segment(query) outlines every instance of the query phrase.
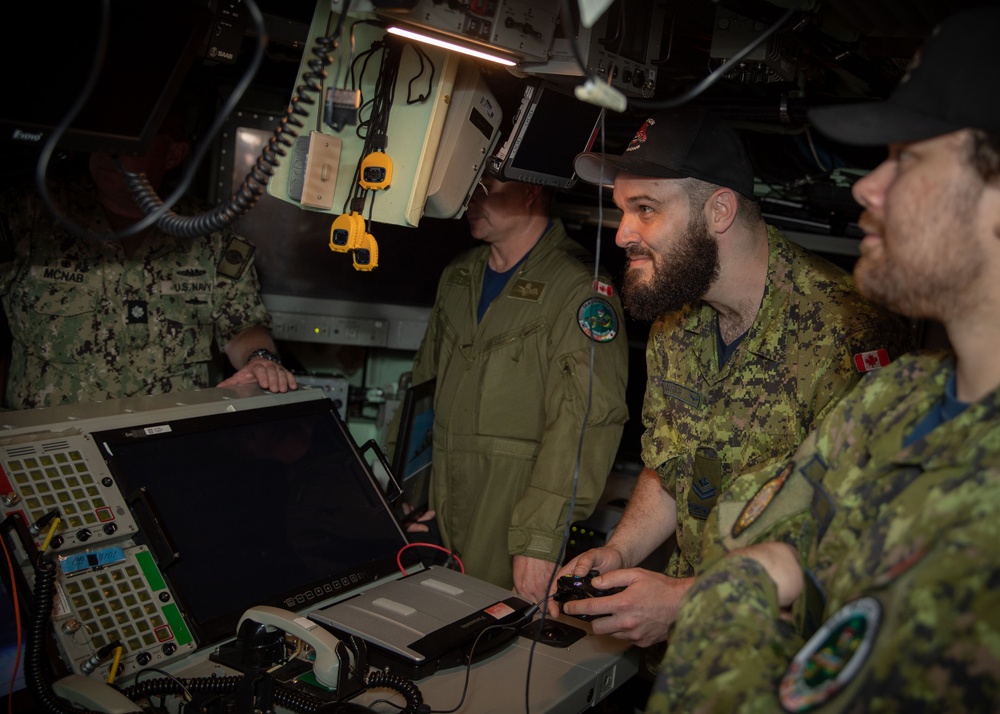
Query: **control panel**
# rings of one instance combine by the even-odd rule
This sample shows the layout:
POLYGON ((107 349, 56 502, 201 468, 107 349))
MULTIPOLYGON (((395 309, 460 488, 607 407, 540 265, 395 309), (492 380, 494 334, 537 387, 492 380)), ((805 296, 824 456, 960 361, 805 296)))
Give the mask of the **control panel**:
POLYGON ((288 341, 350 345, 405 350, 417 350, 425 334, 430 313, 430 307, 371 302, 303 298, 296 296, 262 293, 262 298, 272 317, 272 331, 275 339, 288 341))
MULTIPOLYGON (((138 666, 158 666, 193 652, 196 644, 184 621, 174 595, 163 578, 158 565, 146 547, 132 540, 139 530, 133 513, 89 434, 71 434, 0 447, 0 516, 21 519, 36 549, 44 544, 56 563, 56 594, 53 612, 53 632, 66 663, 76 674, 87 675, 102 667, 107 670, 113 660, 96 656, 104 649, 122 645, 118 666, 125 671, 138 666)), ((30 586, 34 581, 26 544, 15 542, 14 554, 30 586)))
POLYGON ((582 53, 591 82, 583 90, 594 97, 587 101, 619 111, 623 111, 603 96, 609 88, 624 95, 648 98, 654 95, 657 84, 657 71, 664 54, 669 58, 671 45, 663 46, 665 40, 673 41, 673 13, 668 11, 666 0, 648 0, 644 2, 627 2, 623 0, 614 0, 592 27, 580 27, 577 35, 568 38, 558 27, 546 62, 531 64, 521 68, 527 73, 540 76, 551 75, 578 76, 582 75, 576 53, 582 53))
POLYGON ((389 346, 389 324, 387 320, 323 315, 314 315, 272 312, 272 332, 275 339, 283 340, 378 347, 389 346))

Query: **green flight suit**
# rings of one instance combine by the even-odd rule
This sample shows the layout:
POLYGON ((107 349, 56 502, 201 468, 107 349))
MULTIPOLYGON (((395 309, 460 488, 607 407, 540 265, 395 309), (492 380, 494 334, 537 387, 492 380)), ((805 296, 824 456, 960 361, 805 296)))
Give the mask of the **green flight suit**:
POLYGON ((436 512, 445 545, 456 551, 470 574, 503 587, 512 587, 512 555, 556 561, 566 522, 587 517, 595 508, 613 464, 627 414, 625 391, 627 375, 627 345, 618 297, 596 293, 592 255, 567 236, 561 221, 555 219, 478 323, 477 310, 489 249, 485 244, 461 255, 444 270, 426 334, 414 362, 414 384, 436 377, 430 505, 436 512), (569 512, 582 429, 585 424, 574 508, 569 512), (593 375, 589 366, 593 347, 593 375))

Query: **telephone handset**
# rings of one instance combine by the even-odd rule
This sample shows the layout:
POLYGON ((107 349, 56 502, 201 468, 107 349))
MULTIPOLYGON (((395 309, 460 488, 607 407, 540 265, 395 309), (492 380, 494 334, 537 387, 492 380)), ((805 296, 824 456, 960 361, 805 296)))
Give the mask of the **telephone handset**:
POLYGON ((315 650, 314 673, 318 682, 331 689, 337 689, 341 662, 340 650, 347 653, 347 649, 338 638, 318 624, 304 617, 280 608, 262 605, 248 609, 241 618, 237 628, 238 632, 244 621, 251 620, 265 626, 277 628, 308 643, 315 650))
POLYGON ((113 687, 99 680, 76 674, 70 674, 52 683, 52 691, 59 697, 73 704, 85 707, 88 711, 103 712, 109 714, 122 714, 143 712, 141 708, 122 693, 113 687))

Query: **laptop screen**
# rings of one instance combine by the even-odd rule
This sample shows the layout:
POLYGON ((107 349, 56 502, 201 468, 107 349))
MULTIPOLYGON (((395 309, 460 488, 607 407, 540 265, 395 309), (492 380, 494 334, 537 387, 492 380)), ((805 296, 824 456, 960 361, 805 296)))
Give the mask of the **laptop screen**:
POLYGON ((316 400, 142 425, 94 433, 94 439, 142 526, 140 540, 147 541, 202 645, 234 634, 239 619, 247 608, 266 604, 296 611, 400 571, 395 562, 397 551, 407 542, 376 482, 330 399, 316 400))
POLYGON ((436 380, 430 380, 417 385, 413 385, 407 389, 400 407, 401 415, 392 464, 394 474, 401 483, 411 479, 430 467, 432 452, 432 433, 434 417, 433 403, 436 380))

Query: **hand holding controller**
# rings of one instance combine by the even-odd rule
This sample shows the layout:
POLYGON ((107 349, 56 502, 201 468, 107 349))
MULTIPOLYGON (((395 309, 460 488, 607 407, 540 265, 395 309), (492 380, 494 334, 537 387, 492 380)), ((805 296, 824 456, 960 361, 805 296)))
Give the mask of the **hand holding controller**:
MULTIPOLYGON (((592 579, 600 574, 598 570, 591 570, 587 575, 583 576, 568 575, 557 578, 556 591, 552 596, 555 601, 562 603, 570 601, 611 595, 624 591, 625 587, 616 587, 605 589, 597 589, 591 584, 592 579)), ((590 615, 586 614, 570 615, 587 621, 606 616, 607 614, 590 615)))

